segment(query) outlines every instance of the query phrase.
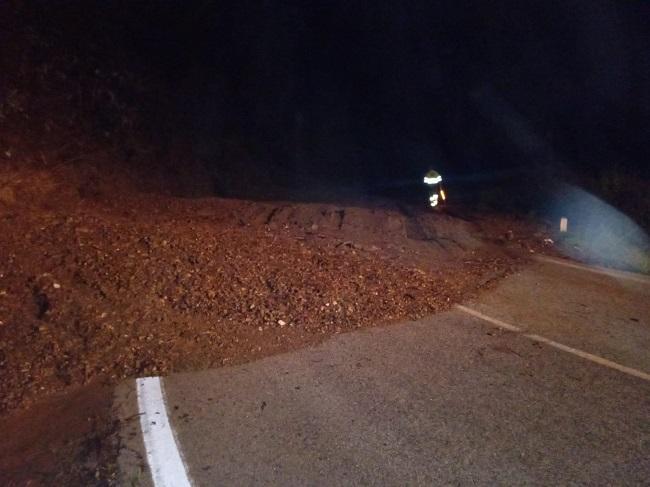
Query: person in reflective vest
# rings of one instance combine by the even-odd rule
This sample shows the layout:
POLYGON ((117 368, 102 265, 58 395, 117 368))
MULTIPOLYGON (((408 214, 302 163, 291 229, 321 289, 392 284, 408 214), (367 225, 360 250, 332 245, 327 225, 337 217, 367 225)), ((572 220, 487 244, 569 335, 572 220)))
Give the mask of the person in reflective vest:
POLYGON ((446 200, 446 194, 442 185, 442 177, 438 172, 434 170, 430 170, 425 174, 424 178, 424 182, 429 188, 429 203, 431 207, 437 207, 446 200))

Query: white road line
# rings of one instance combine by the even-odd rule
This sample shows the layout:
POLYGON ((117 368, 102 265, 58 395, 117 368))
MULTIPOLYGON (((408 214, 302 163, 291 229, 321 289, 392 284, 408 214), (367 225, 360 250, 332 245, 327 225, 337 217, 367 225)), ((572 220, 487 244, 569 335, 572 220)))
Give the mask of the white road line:
POLYGON ((161 381, 159 377, 136 378, 137 397, 142 433, 146 451, 147 459, 155 487, 190 487, 191 485, 185 466, 181 457, 167 413, 163 394, 161 381))
POLYGON ((462 311, 480 319, 487 321, 501 328, 506 329, 510 331, 521 333, 521 329, 513 325, 511 325, 500 320, 490 317, 479 312, 466 307, 461 305, 456 305, 456 307, 462 311))
POLYGON ((645 284, 650 284, 650 276, 636 273, 622 271, 600 267, 577 264, 563 259, 554 258, 545 256, 538 255, 533 258, 540 262, 550 263, 567 267, 617 278, 629 280, 645 284))
POLYGON ((456 305, 456 308, 475 317, 505 329, 518 333, 527 338, 536 342, 542 343, 598 364, 650 382, 650 374, 644 372, 636 369, 625 366, 601 357, 554 341, 538 335, 525 333, 518 327, 488 316, 470 308, 460 305, 456 305))

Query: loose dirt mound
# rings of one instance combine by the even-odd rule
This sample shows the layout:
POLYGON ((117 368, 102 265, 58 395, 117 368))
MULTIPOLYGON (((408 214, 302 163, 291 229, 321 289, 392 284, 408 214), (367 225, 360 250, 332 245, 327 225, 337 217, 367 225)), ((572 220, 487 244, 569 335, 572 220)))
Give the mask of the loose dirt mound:
MULTIPOLYGON (((61 181, 47 179, 46 197, 34 205, 23 199, 3 206, 0 218, 0 407, 3 412, 31 402, 37 397, 99 379, 113 381, 128 377, 228 364, 313 343, 330 334, 399 319, 413 319, 444 308, 511 269, 516 260, 481 244, 466 223, 445 215, 422 217, 420 225, 434 233, 430 241, 409 239, 405 229, 410 217, 392 209, 314 205, 259 203, 216 199, 196 200, 124 195, 101 201, 101 197, 61 196, 75 193, 61 181)), ((15 183, 17 199, 26 197, 15 183)))

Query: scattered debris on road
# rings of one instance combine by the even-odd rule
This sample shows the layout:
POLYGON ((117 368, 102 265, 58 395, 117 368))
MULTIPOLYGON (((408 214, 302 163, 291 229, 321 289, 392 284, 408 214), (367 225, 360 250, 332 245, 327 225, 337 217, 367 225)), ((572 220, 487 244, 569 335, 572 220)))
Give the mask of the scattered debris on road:
POLYGON ((0 215, 0 289, 0 353, 0 411, 8 412, 57 391, 97 381, 111 383, 125 378, 233 364, 315 343, 332 334, 398 320, 415 319, 443 309, 512 270, 519 260, 493 244, 473 225, 445 214, 418 216, 418 225, 431 236, 426 240, 408 238, 408 217, 386 207, 343 207, 312 204, 276 204, 220 199, 188 200, 145 195, 113 196, 102 201, 95 198, 68 201, 60 208, 47 204, 27 205, 24 201, 0 215), (310 233, 317 224, 319 234, 310 233))

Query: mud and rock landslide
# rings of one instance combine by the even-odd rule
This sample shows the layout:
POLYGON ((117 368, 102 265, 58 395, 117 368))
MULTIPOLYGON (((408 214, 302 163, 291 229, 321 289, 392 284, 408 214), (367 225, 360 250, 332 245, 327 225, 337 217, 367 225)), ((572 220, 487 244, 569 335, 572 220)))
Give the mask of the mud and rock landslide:
MULTIPOLYGON (((250 148, 234 134, 231 141, 225 135, 218 142, 226 148, 215 175, 192 150, 194 143, 181 116, 176 124, 168 89, 123 56, 118 45, 100 29, 87 29, 92 38, 85 43, 74 30, 68 36, 49 15, 42 14, 43 2, 29 15, 31 2, 0 2, 0 92, 7 95, 0 102, 0 437, 0 485, 115 485, 113 463, 118 447, 111 441, 110 385, 125 378, 234 364, 316 343, 336 333, 435 313, 509 273, 521 260, 518 256, 543 247, 543 239, 518 222, 470 217, 466 219, 382 201, 327 199, 338 204, 173 198, 211 194, 216 187, 233 191, 242 185, 251 196, 250 180, 232 176, 269 168, 247 154, 250 148)), ((94 16, 84 3, 83 16, 54 4, 50 13, 69 12, 77 25, 94 16)))
POLYGON ((188 140, 160 114, 170 111, 164 89, 132 63, 125 63, 113 42, 95 34, 88 45, 52 27, 42 14, 30 15, 20 2, 0 6, 1 54, 0 91, 9 94, 0 106, 0 412, 11 411, 53 393, 93 382, 112 382, 128 377, 236 363, 316 342, 331 334, 370 325, 419 316, 439 310, 507 272, 515 261, 479 225, 443 214, 433 215, 384 202, 364 201, 329 204, 174 198, 171 194, 189 196, 181 183, 187 175, 199 186, 212 184, 197 168, 188 140))
POLYGON ((46 177, 47 172, 39 173, 45 184, 33 186, 34 174, 26 173, 4 178, 15 199, 0 204, 0 409, 4 412, 29 404, 39 397, 92 382, 114 382, 123 378, 237 363, 317 342, 328 335, 402 319, 413 319, 442 309, 510 271, 518 260, 483 238, 476 225, 444 214, 405 215, 396 208, 240 201, 211 198, 196 200, 137 194, 86 197, 60 177, 46 177))

